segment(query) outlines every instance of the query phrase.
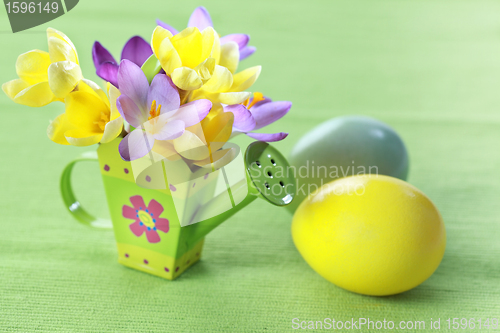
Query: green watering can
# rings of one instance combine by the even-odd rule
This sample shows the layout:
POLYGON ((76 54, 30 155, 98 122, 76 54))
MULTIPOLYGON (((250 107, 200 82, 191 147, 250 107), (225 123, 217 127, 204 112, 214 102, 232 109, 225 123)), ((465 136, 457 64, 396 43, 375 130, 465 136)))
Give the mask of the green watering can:
POLYGON ((117 244, 119 258, 117 262, 132 268, 171 280, 177 277, 200 259, 205 235, 258 197, 276 206, 286 206, 292 201, 295 193, 295 179, 287 161, 280 152, 267 143, 258 141, 250 144, 243 155, 236 145, 228 143, 224 146, 233 152, 229 161, 218 166, 212 162, 208 168, 189 165, 181 158, 175 161, 147 159, 135 162, 127 162, 121 159, 117 148, 122 139, 118 138, 109 143, 100 145, 96 152, 86 153, 69 163, 63 171, 61 179, 61 190, 64 203, 74 217, 83 224, 98 228, 113 228, 117 244), (80 205, 73 192, 70 180, 74 165, 80 161, 98 161, 103 179, 111 220, 95 218, 80 205))

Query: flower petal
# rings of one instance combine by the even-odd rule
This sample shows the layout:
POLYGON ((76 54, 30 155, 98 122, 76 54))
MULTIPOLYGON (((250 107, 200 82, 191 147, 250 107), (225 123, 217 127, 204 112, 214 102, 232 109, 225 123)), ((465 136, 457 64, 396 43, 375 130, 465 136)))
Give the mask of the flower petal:
MULTIPOLYGON (((217 64, 220 60, 220 58, 221 48, 220 39, 217 33, 215 32, 213 47, 212 48, 211 57, 215 58, 217 64)), ((204 31, 208 29, 213 29, 211 28, 206 28, 204 31)))
POLYGON ((229 105, 235 104, 239 104, 243 102, 250 97, 251 93, 249 92, 231 92, 227 93, 220 93, 218 96, 218 101, 221 103, 229 105))
POLYGON ((118 65, 116 61, 109 51, 104 47, 103 48, 102 44, 97 41, 93 43, 92 52, 92 56, 95 68, 98 69, 103 63, 108 62, 118 65))
POLYGON ((163 74, 157 74, 153 79, 151 84, 149 87, 147 97, 147 107, 149 108, 155 99, 157 107, 161 104, 161 114, 174 110, 178 109, 180 105, 180 100, 179 93, 176 87, 172 81, 167 75, 163 74))
POLYGON ((149 202, 149 204, 147 208, 150 213, 153 214, 153 218, 158 218, 164 210, 163 206, 157 201, 153 199, 149 202))
POLYGON ((212 77, 203 85, 203 90, 214 93, 217 92, 226 92, 233 84, 233 76, 231 72, 225 67, 216 64, 212 77))
POLYGON ((220 41, 218 35, 212 27, 208 27, 201 30, 202 40, 202 45, 201 60, 208 59, 206 58, 213 57, 218 63, 220 55, 220 41))
POLYGON ((121 60, 125 59, 129 60, 133 62, 140 67, 153 53, 152 49, 149 43, 139 36, 134 36, 128 40, 123 49, 121 55, 121 60))
POLYGON ((235 73, 237 69, 240 57, 238 45, 234 42, 231 41, 222 45, 221 48, 220 65, 226 67, 231 73, 235 73))
POLYGON ((256 122, 255 130, 259 129, 272 123, 280 119, 287 114, 291 107, 293 103, 286 101, 279 101, 277 102, 272 102, 254 106, 250 110, 256 122))
POLYGON ((165 233, 167 233, 169 230, 169 220, 164 218, 158 218, 156 222, 155 227, 159 230, 165 233))
POLYGON ((256 122, 250 111, 241 104, 237 104, 224 107, 224 112, 230 112, 234 114, 234 119, 233 128, 238 131, 243 132, 248 132, 253 130, 256 126, 256 122))
POLYGON ((122 214, 124 218, 135 220, 137 219, 137 213, 135 208, 125 205, 122 208, 122 214))
POLYGON ((60 61, 50 64, 48 71, 48 82, 51 89, 55 96, 59 98, 65 98, 76 86, 83 76, 79 65, 71 61, 60 61))
POLYGON ((173 35, 174 34, 167 29, 160 26, 158 26, 154 29, 151 40, 151 44, 153 51, 157 57, 158 58, 159 58, 157 53, 161 44, 162 43, 164 39, 168 39, 172 37, 173 35))
POLYGON ((160 62, 163 69, 166 73, 170 75, 174 70, 182 66, 182 62, 180 57, 177 51, 174 47, 170 39, 166 37, 161 43, 158 50, 155 54, 160 62))
POLYGON ((173 35, 177 34, 179 32, 176 29, 162 21, 158 19, 156 21, 157 25, 169 31, 173 35))
POLYGON ((136 222, 129 225, 130 230, 138 237, 142 235, 147 229, 148 228, 144 225, 140 225, 140 223, 141 222, 137 221, 136 222))
POLYGON ((240 50, 240 61, 248 57, 253 54, 256 50, 256 47, 252 46, 248 46, 240 50))
POLYGON ((100 142, 102 143, 106 143, 110 142, 120 135, 122 131, 123 125, 123 117, 119 117, 106 123, 102 138, 101 138, 100 142))
POLYGON ((52 28, 48 28, 47 33, 48 45, 51 62, 66 61, 71 61, 77 64, 79 64, 77 55, 76 50, 73 44, 69 38, 63 33, 52 28))
POLYGON ((173 140, 174 146, 176 151, 185 158, 193 160, 201 160, 206 158, 209 156, 209 152, 208 148, 203 140, 195 134, 190 131, 186 130, 180 137, 173 140))
POLYGON ((249 35, 245 34, 232 34, 221 37, 220 40, 221 45, 223 45, 229 42, 234 42, 238 44, 238 46, 239 50, 240 50, 247 46, 248 43, 250 38, 249 35))
POLYGON ((134 101, 134 102, 140 109, 147 108, 146 101, 147 103, 147 94, 149 87, 149 83, 143 71, 137 65, 130 61, 125 59, 121 61, 118 72, 118 82, 120 91, 122 94, 127 96, 134 101))
POLYGON ((146 236, 149 243, 157 243, 161 240, 157 231, 153 230, 147 230, 146 228, 146 236))
POLYGON ((188 27, 196 27, 201 31, 210 26, 211 27, 213 26, 211 18, 208 12, 204 7, 200 6, 195 9, 191 15, 188 22, 188 27))
POLYGON ((119 90, 114 86, 110 84, 108 84, 107 88, 109 97, 110 109, 110 119, 113 120, 121 116, 116 103, 117 99, 121 94, 119 90))
POLYGON ((274 142, 279 141, 285 139, 288 135, 289 134, 284 132, 281 132, 277 133, 270 134, 262 133, 244 133, 248 136, 257 140, 261 141, 270 142, 274 142))
POLYGON ((128 161, 135 160, 144 156, 150 151, 154 143, 154 139, 152 135, 146 132, 139 128, 136 128, 123 139, 122 140, 119 145, 119 151, 121 156, 123 160, 128 161))
POLYGON ((75 128, 67 119, 65 112, 54 119, 50 124, 47 129, 47 134, 50 140, 56 143, 64 145, 68 145, 70 144, 65 137, 64 133, 75 128))
POLYGON ((213 152, 221 148, 227 141, 230 138, 234 121, 234 115, 230 112, 222 112, 213 117, 210 120, 207 116, 202 122, 202 126, 206 141, 210 146, 211 151, 213 152))
POLYGON ((203 84, 202 80, 198 75, 196 71, 190 68, 186 67, 181 67, 174 70, 171 75, 173 83, 180 89, 185 90, 195 90, 200 88, 203 84))
POLYGON ((89 93, 93 93, 94 95, 98 97, 109 107, 108 98, 105 93, 98 84, 93 81, 86 79, 82 79, 78 84, 78 85, 75 89, 75 91, 84 91, 89 93))
POLYGON ((160 135, 158 138, 154 136, 165 130, 164 129, 164 128, 170 120, 170 115, 174 113, 173 112, 169 113, 166 113, 148 120, 144 123, 142 124, 141 128, 153 136, 155 139, 160 140, 160 135))
MULTIPOLYGON (((48 82, 41 82, 34 85, 28 87, 17 93, 13 100, 16 103, 33 107, 39 107, 44 106, 56 100, 58 100, 51 90, 48 82)), ((12 84, 5 87, 1 86, 4 90, 13 91, 23 86, 19 82, 13 83, 10 82, 9 83, 12 84)))
POLYGON ((134 209, 137 210, 144 210, 146 209, 146 205, 143 198, 139 195, 134 195, 136 196, 130 197, 130 201, 132 204, 134 209))
POLYGON ((78 129, 73 129, 67 131, 64 133, 65 137, 70 144, 74 146, 80 146, 80 147, 93 145, 99 143, 103 135, 102 133, 96 132, 89 132, 84 130, 78 129))
POLYGON ((96 73, 99 77, 117 87, 119 87, 117 78, 119 67, 117 64, 110 62, 104 62, 97 68, 96 73))
POLYGON ((194 69, 202 81, 204 83, 210 79, 213 74, 215 67, 216 62, 214 58, 207 58, 195 68, 194 69))
POLYGON ((244 70, 238 73, 233 76, 233 83, 228 92, 240 92, 246 90, 253 85, 259 76, 261 71, 261 66, 255 66, 244 70))
POLYGON ((2 89, 7 96, 11 99, 14 100, 15 96, 23 90, 29 87, 30 85, 25 81, 21 79, 15 79, 5 83, 2 85, 2 89))
POLYGON ((173 120, 166 122, 162 125, 162 118, 169 115, 164 114, 159 116, 158 119, 153 120, 144 124, 145 129, 153 136, 155 140, 171 140, 175 139, 179 137, 184 133, 185 129, 185 125, 183 121, 179 120, 173 120), (147 125, 152 124, 153 125, 150 129, 147 125))
POLYGON ((133 100, 126 95, 120 95, 116 101, 116 105, 119 112, 122 117, 131 125, 135 127, 139 127, 148 120, 148 115, 144 112, 137 106, 133 100))
POLYGON ((16 65, 16 72, 19 78, 30 84, 33 84, 49 80, 48 79, 48 69, 51 63, 49 53, 43 51, 37 50, 33 50, 22 54, 17 58, 16 65))
POLYGON ((182 61, 182 65, 190 68, 194 68, 205 59, 201 59, 202 51, 202 35, 198 29, 194 27, 190 28, 186 28, 178 34, 173 36, 170 40, 175 49, 176 49, 179 56, 182 61))
POLYGON ((212 103, 207 99, 203 99, 190 102, 183 105, 169 118, 172 120, 181 120, 185 123, 185 127, 189 127, 194 125, 200 122, 207 116, 210 111, 212 107, 212 103))
MULTIPOLYGON (((95 94, 88 93, 83 91, 75 91, 68 95, 65 100, 67 118, 69 122, 86 133, 102 133, 102 131, 98 125, 98 124, 102 119, 102 114, 109 114, 109 109, 103 101, 95 94)), ((80 135, 75 137, 81 137, 80 135)))

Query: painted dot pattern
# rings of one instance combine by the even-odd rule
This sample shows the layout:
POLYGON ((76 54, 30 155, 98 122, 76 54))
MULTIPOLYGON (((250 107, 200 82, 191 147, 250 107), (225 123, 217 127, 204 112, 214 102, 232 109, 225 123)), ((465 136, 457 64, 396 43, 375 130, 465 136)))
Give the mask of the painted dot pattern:
POLYGON ((145 179, 147 182, 151 182, 151 178, 148 174, 148 177, 147 175, 145 179))
POLYGON ((104 165, 104 169, 106 172, 110 170, 110 169, 109 165, 105 164, 107 165, 104 165))
MULTIPOLYGON (((147 265, 149 264, 149 260, 145 259, 143 259, 143 263, 147 265)), ((171 270, 167 267, 164 267, 164 271, 167 273, 171 272, 169 271, 171 270)), ((191 260, 187 260, 185 263, 186 266, 190 264, 191 264, 191 260)), ((129 258, 131 256, 127 253, 126 253, 123 255, 127 258, 129 258)), ((178 272, 180 268, 180 266, 178 266, 175 268, 175 272, 178 272)), ((196 257, 199 257, 200 255, 200 253, 198 251, 196 254, 196 257)))

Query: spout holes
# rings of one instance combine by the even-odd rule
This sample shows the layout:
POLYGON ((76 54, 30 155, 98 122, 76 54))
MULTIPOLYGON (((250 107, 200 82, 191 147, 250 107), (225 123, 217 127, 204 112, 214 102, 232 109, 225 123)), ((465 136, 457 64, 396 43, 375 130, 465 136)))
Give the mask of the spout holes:
POLYGON ((273 178, 271 171, 268 171, 267 174, 270 178, 273 178))
POLYGON ((267 189, 270 189, 270 186, 266 181, 265 186, 267 189))
POLYGON ((255 162, 258 167, 261 167, 261 163, 258 161, 255 162))
POLYGON ((283 188, 284 186, 284 185, 283 181, 280 181, 279 183, 283 188))
POLYGON ((271 159, 271 162, 275 167, 276 163, 274 159, 271 159))

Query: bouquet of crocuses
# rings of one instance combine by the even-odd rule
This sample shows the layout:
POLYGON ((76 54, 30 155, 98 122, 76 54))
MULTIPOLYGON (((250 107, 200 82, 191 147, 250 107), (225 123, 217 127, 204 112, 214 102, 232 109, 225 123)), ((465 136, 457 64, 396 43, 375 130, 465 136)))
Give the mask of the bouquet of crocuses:
POLYGON ((118 137, 123 137, 119 146, 119 152, 123 160, 130 161, 146 156, 150 151, 155 151, 168 158, 179 157, 198 165, 206 163, 208 156, 213 164, 214 152, 222 149, 224 143, 235 135, 243 133, 257 140, 270 142, 284 139, 288 134, 283 132, 269 134, 253 132, 283 117, 291 107, 290 101, 275 102, 258 92, 247 92, 259 76, 262 67, 256 66, 237 72, 239 62, 254 53, 255 47, 248 46, 249 36, 245 34, 232 34, 221 37, 213 28, 211 19, 205 8, 198 6, 191 15, 187 28, 179 32, 159 20, 152 34, 151 43, 138 36, 133 37, 125 43, 119 63, 99 42, 95 42, 92 53, 97 75, 107 82, 105 93, 98 84, 83 77, 75 47, 69 38, 61 32, 51 28, 47 29, 48 51, 33 50, 20 55, 16 63, 16 70, 19 78, 3 84, 2 89, 16 103, 34 107, 40 107, 59 100, 65 104, 65 111, 50 123, 46 133, 52 141, 64 145, 85 146, 109 142, 118 137))

